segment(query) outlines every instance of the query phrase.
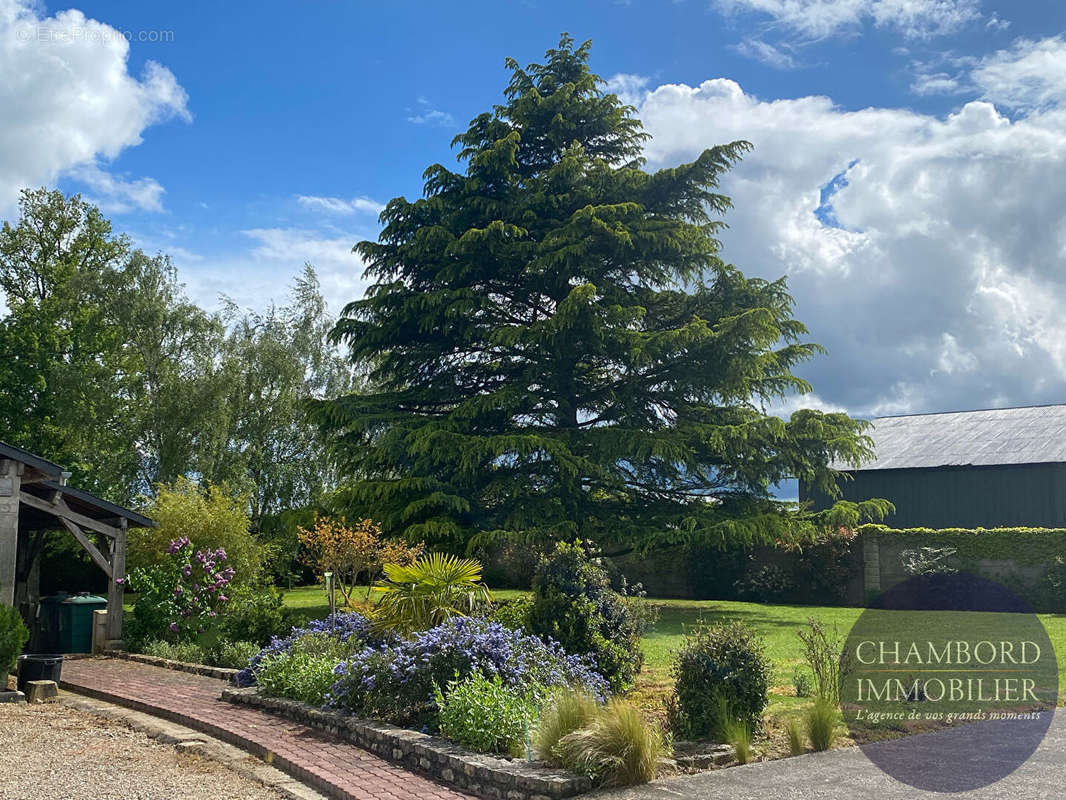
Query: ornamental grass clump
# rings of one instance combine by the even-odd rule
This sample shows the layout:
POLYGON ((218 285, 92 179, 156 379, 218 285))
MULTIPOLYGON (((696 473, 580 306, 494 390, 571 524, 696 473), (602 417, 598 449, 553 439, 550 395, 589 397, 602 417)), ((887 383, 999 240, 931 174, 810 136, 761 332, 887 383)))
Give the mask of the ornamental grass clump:
POLYGON ((477 673, 489 678, 498 677, 503 685, 520 692, 535 686, 549 687, 577 686, 602 699, 610 691, 607 682, 583 658, 567 654, 560 646, 480 618, 455 617, 432 629, 416 634, 410 639, 363 648, 337 667, 338 680, 331 691, 329 702, 332 707, 363 716, 386 720, 401 725, 436 728, 438 720, 438 687, 446 697, 449 685, 477 673))
POLYGON ((803 726, 799 720, 793 719, 786 724, 786 733, 788 738, 790 755, 795 756, 803 754, 806 750, 806 733, 803 726))
POLYGON ((566 688, 555 691, 541 713, 537 726, 534 740, 537 753, 540 758, 549 762, 558 763, 557 745, 562 738, 590 724, 599 710, 599 702, 587 692, 566 688))
POLYGON ((823 751, 831 748, 836 738, 836 727, 838 711, 837 706, 829 700, 819 697, 807 713, 806 722, 807 732, 813 749, 817 751, 823 751))
POLYGON ((623 786, 651 782, 661 771, 671 767, 670 748, 657 725, 645 721, 636 707, 627 701, 615 698, 598 710, 588 725, 561 738, 554 749, 559 762, 569 770, 588 776, 600 786, 623 786))

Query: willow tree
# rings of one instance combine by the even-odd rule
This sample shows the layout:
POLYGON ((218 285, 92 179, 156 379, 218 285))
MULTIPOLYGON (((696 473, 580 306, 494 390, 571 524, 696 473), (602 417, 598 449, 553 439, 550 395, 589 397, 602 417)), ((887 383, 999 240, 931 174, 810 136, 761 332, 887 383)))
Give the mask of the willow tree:
POLYGON ((802 478, 832 495, 835 491, 834 461, 855 462, 869 453, 862 423, 842 414, 802 409, 786 420, 764 412, 768 403, 812 389, 792 369, 820 351, 805 335, 784 282, 750 278, 720 257, 716 235, 730 200, 716 191, 720 178, 751 146, 741 141, 710 148, 689 164, 646 172, 641 147, 648 137, 635 115, 588 68, 589 43, 576 47, 566 35, 543 63, 522 69, 512 59, 504 103, 476 117, 455 140, 461 172, 434 163, 425 172, 424 198, 392 200, 381 215, 381 237, 355 246, 374 282, 364 298, 348 305, 333 332, 374 388, 321 403, 314 409, 323 427, 334 436, 351 478, 348 501, 381 522, 387 533, 454 549, 495 536, 593 539, 607 545, 649 547, 668 542, 757 540, 796 535, 817 523, 853 521, 863 509, 844 503, 828 514, 814 515, 773 499, 772 486, 786 478, 802 478))

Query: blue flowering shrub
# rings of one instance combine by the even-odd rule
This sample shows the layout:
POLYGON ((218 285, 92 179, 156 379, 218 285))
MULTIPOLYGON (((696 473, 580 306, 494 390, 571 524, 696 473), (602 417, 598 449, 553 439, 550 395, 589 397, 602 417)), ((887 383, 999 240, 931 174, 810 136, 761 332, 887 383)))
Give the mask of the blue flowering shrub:
POLYGON ((584 658, 567 654, 557 643, 522 633, 481 618, 457 617, 429 630, 416 634, 410 639, 367 646, 336 666, 337 681, 330 692, 329 705, 362 716, 385 720, 401 725, 436 729, 438 722, 439 702, 453 686, 476 673, 490 679, 499 678, 501 686, 520 691, 540 687, 574 686, 603 699, 610 692, 607 682, 584 658))
POLYGON ((363 615, 356 612, 338 613, 324 619, 312 621, 301 627, 294 627, 288 635, 283 637, 274 637, 267 646, 263 648, 248 661, 248 665, 236 675, 236 686, 246 687, 258 684, 258 676, 265 662, 290 651, 299 642, 307 636, 323 635, 334 640, 344 646, 342 654, 336 658, 330 669, 346 656, 371 643, 381 643, 387 640, 373 631, 369 620, 363 615))

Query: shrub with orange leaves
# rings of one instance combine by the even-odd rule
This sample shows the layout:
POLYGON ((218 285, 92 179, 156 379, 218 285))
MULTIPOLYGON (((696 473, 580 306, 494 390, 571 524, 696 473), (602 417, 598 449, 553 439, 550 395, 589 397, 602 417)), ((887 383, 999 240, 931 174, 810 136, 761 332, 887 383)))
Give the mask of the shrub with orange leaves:
POLYGON ((412 546, 400 541, 381 538, 380 526, 367 518, 350 525, 344 518, 336 519, 317 518, 312 528, 297 528, 298 538, 304 550, 303 559, 320 577, 326 572, 333 572, 335 585, 343 597, 345 606, 354 606, 353 594, 361 579, 366 580, 368 600, 370 588, 381 573, 384 563, 410 564, 422 554, 424 547, 422 543, 412 546))

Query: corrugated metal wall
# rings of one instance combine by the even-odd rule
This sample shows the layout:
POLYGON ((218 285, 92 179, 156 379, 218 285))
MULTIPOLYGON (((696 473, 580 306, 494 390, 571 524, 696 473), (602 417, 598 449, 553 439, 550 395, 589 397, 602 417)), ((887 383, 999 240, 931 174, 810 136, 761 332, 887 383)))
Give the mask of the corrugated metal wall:
MULTIPOLYGON (((994 527, 1005 526, 1066 527, 1066 463, 980 467, 952 467, 862 471, 852 473, 855 479, 842 482, 843 498, 854 501, 878 497, 895 503, 897 513, 884 520, 885 524, 895 528, 918 527, 994 527)), ((825 508, 826 497, 810 497, 807 487, 800 485, 800 498, 811 499, 817 508, 825 508)))

